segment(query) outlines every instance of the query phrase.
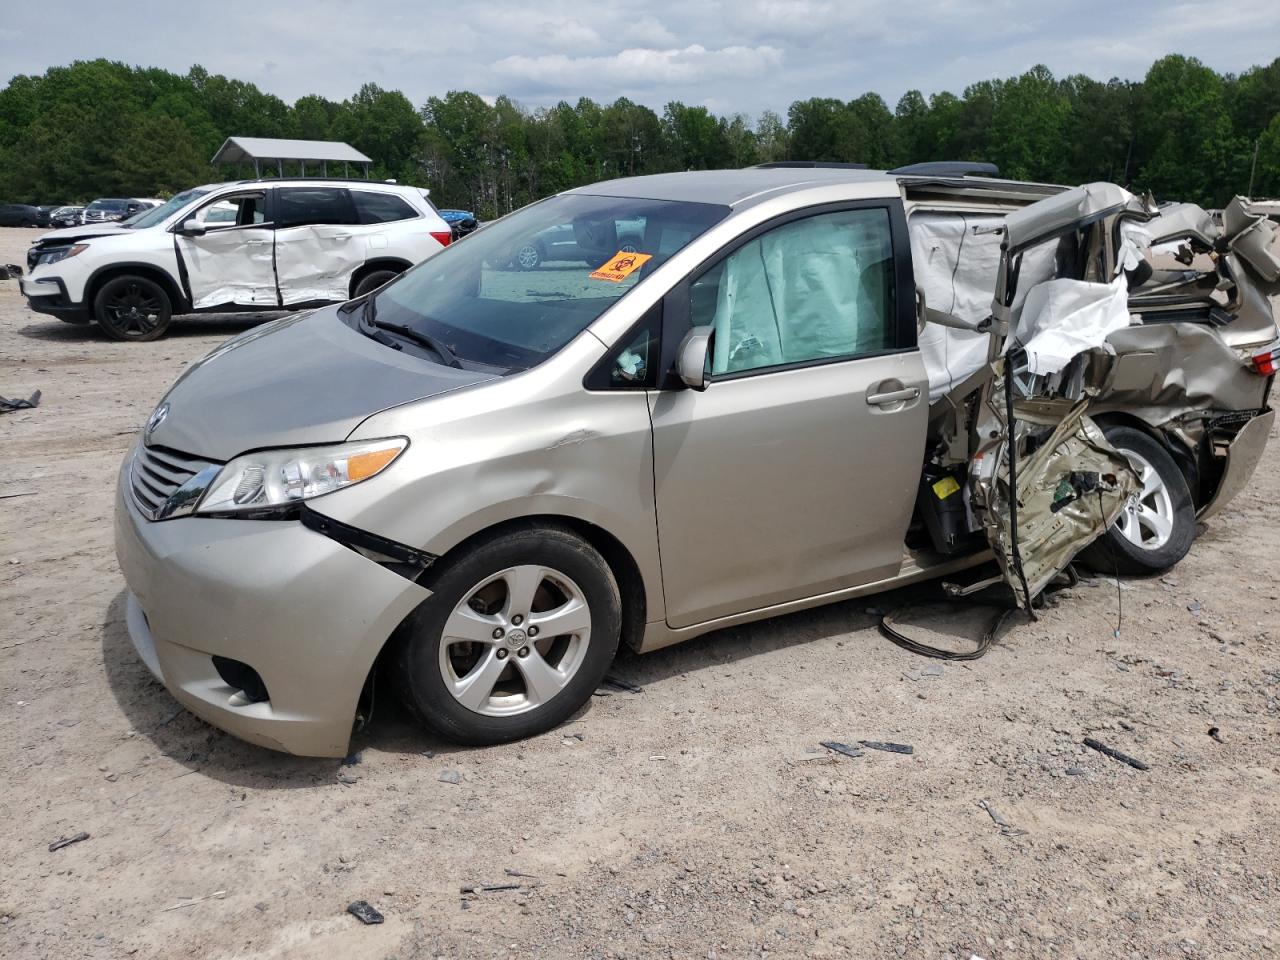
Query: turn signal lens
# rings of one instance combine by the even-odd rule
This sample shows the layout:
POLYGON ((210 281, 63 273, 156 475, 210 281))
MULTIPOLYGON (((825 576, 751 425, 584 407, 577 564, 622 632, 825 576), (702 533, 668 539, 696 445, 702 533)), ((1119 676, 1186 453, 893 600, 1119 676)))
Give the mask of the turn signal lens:
POLYGON ((357 454, 348 458, 347 463, 347 480, 352 483, 372 477, 393 461, 399 454, 401 448, 392 447, 357 454))

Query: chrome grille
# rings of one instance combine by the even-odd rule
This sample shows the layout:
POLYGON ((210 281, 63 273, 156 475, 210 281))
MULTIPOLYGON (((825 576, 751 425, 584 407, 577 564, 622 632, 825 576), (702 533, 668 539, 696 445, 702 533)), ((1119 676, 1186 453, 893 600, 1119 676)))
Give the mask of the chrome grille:
POLYGON ((130 470, 131 488, 137 505, 151 520, 172 514, 164 509, 174 495, 196 476, 218 464, 187 454, 160 447, 149 447, 144 445, 139 447, 134 457, 130 470))

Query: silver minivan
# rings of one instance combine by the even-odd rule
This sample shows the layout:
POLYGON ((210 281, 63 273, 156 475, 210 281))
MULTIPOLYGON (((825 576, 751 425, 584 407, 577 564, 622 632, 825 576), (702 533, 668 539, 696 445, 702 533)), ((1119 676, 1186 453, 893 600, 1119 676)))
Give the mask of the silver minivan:
POLYGON ((1277 280, 1229 251, 1221 257, 1247 295, 1212 308, 1166 287, 1144 307, 1141 286, 1155 282, 1123 261, 1136 225, 1158 220, 1158 210, 1112 186, 1067 189, 981 178, 804 167, 776 167, 631 178, 568 191, 495 222, 369 295, 246 331, 185 370, 154 411, 121 468, 116 515, 117 554, 128 584, 127 627, 141 658, 181 703, 213 724, 258 744, 303 755, 341 756, 373 683, 392 685, 423 724, 456 742, 491 743, 529 736, 563 722, 590 698, 622 642, 643 653, 719 628, 953 573, 995 558, 1023 605, 1100 534, 1133 569, 1162 569, 1189 548, 1197 519, 1217 509, 1247 481, 1272 423, 1264 361, 1276 340, 1275 319, 1256 305, 1277 280), (1029 287, 1061 281, 1128 291, 1128 311, 1149 318, 1083 347, 1055 370, 1014 340, 1029 287), (511 252, 551 230, 572 233, 580 250, 612 251, 597 264, 566 260, 521 270, 511 252))

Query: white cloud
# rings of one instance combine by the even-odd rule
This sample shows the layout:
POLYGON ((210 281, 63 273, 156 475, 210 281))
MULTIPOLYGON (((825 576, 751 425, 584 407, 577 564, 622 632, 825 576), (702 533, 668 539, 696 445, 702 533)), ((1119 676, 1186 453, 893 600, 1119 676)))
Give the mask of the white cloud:
POLYGON ((759 79, 763 73, 776 70, 782 65, 783 51, 771 46, 732 46, 710 51, 697 43, 686 47, 668 49, 628 48, 611 55, 576 57, 560 54, 536 56, 515 55, 504 58, 493 64, 493 70, 499 75, 553 89, 568 88, 600 89, 602 85, 617 85, 632 88, 646 88, 738 78, 759 79))

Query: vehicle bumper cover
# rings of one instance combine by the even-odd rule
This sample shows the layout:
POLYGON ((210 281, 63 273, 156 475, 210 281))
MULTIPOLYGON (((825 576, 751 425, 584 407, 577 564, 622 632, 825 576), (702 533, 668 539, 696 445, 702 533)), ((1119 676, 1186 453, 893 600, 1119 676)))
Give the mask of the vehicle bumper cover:
POLYGON ((1226 468, 1212 499, 1199 513, 1198 520, 1206 519, 1221 511, 1247 485, 1261 458, 1275 420, 1275 411, 1269 409, 1260 414, 1240 429, 1229 446, 1226 468))
POLYGON ((234 520, 192 517, 156 522, 146 520, 134 505, 123 470, 114 513, 116 552, 129 589, 125 622, 135 649, 148 668, 184 706, 208 722, 249 742, 304 756, 345 756, 359 696, 368 672, 385 641, 403 618, 430 594, 426 589, 295 521, 234 520), (264 680, 270 700, 247 704, 218 676, 211 656, 230 657, 252 666, 264 680))
POLYGON ((72 302, 62 280, 56 277, 34 277, 27 276, 19 279, 20 291, 27 300, 29 306, 33 311, 54 316, 69 322, 89 322, 90 316, 86 304, 72 302))

